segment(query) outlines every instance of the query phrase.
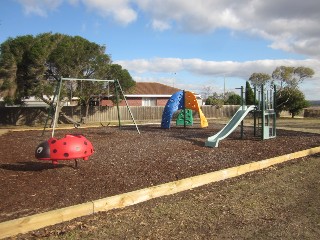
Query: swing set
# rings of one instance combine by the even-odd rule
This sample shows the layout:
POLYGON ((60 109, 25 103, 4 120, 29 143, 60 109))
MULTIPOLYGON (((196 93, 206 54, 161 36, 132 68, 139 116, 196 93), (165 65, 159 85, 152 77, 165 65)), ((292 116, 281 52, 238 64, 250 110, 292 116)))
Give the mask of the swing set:
MULTIPOLYGON (((121 122, 119 108, 119 93, 121 93, 131 117, 133 121, 138 133, 141 134, 136 123, 133 116, 121 86, 118 80, 85 79, 69 78, 60 78, 56 78, 58 82, 53 99, 52 103, 51 103, 46 121, 42 134, 43 137, 50 116, 52 117, 54 111, 51 139, 43 142, 38 145, 35 151, 35 157, 39 160, 47 160, 51 161, 54 165, 58 164, 59 160, 75 160, 75 165, 77 168, 77 159, 88 160, 90 156, 94 153, 94 148, 91 142, 87 139, 81 134, 66 134, 64 138, 58 139, 54 137, 55 129, 56 128, 59 116, 61 90, 63 81, 81 81, 101 82, 114 83, 115 87, 115 91, 116 101, 118 116, 119 128, 121 128, 121 122)), ((72 118, 73 124, 80 124, 75 122, 72 118)))
MULTIPOLYGON (((53 120, 52 127, 52 137, 54 136, 55 128, 56 128, 59 117, 59 104, 61 103, 60 98, 62 86, 63 81, 80 81, 82 87, 82 82, 86 81, 95 82, 99 82, 108 83, 108 89, 109 87, 109 83, 114 83, 114 87, 116 100, 116 104, 118 116, 118 125, 120 129, 121 127, 121 118, 119 109, 120 93, 122 98, 125 102, 127 109, 134 124, 138 133, 140 134, 140 132, 134 118, 123 91, 121 86, 118 80, 114 80, 92 79, 88 79, 70 78, 66 78, 60 77, 62 78, 57 78, 58 82, 57 86, 56 87, 53 99, 49 108, 48 113, 43 130, 42 135, 43 136, 49 120, 50 118, 53 120)), ((71 118, 65 115, 64 117, 68 119, 69 121, 73 123, 76 128, 82 123, 83 123, 83 118, 81 115, 81 120, 82 121, 78 122, 71 118)), ((100 103, 100 98, 99 101, 99 107, 101 106, 100 103)), ((80 113, 82 116, 81 111, 81 107, 80 109, 80 113)))

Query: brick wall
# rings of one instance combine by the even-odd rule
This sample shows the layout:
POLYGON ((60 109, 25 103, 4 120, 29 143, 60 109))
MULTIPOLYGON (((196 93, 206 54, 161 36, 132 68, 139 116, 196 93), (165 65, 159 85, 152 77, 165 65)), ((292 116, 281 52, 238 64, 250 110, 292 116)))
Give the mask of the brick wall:
MULTIPOLYGON (((126 99, 129 106, 142 106, 142 98, 128 98, 126 99)), ((126 104, 124 100, 122 100, 119 104, 119 106, 126 106, 126 104)))
MULTIPOLYGON (((141 97, 133 98, 129 97, 131 98, 127 98, 128 105, 131 106, 142 106, 142 99, 141 97)), ((156 104, 158 104, 155 106, 165 106, 169 98, 157 98, 156 104)), ((111 100, 102 100, 101 102, 101 106, 114 106, 111 100)), ((119 106, 124 106, 126 105, 124 100, 119 103, 119 106)))
MULTIPOLYGON (((127 101, 129 106, 142 106, 142 98, 131 98, 127 99, 127 101)), ((116 105, 110 100, 102 100, 101 102, 101 106, 107 106, 111 107, 116 105)), ((119 104, 119 106, 126 106, 126 104, 124 100, 122 100, 119 104)))
POLYGON ((157 106, 165 106, 167 102, 169 99, 167 98, 157 98, 157 106))

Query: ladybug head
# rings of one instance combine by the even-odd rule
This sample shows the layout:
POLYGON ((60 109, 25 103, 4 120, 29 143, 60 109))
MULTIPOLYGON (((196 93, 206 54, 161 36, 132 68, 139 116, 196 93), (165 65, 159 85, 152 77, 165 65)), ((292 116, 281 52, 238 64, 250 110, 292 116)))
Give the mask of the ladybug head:
POLYGON ((40 143, 36 149, 35 153, 35 157, 38 159, 50 159, 50 147, 48 141, 46 141, 41 143, 40 143))

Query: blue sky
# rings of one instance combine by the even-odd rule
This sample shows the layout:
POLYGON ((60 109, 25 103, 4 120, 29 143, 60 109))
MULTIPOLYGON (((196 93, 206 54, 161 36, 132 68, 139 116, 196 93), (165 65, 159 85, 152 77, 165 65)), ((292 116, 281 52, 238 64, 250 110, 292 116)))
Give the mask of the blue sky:
POLYGON ((300 85, 308 100, 318 100, 320 89, 320 24, 320 2, 315 0, 298 1, 294 0, 245 0, 241 1, 221 0, 201 0, 197 1, 175 0, 31 0, 1 0, 0 5, 0 44, 11 37, 29 34, 35 35, 46 32, 61 33, 71 35, 78 35, 101 45, 105 45, 114 62, 120 64, 127 69, 136 81, 147 81, 158 82, 195 92, 222 92, 225 81, 227 91, 233 91, 245 83, 252 73, 257 72, 271 73, 277 66, 304 66, 313 68, 315 72, 314 78, 306 80, 300 85))

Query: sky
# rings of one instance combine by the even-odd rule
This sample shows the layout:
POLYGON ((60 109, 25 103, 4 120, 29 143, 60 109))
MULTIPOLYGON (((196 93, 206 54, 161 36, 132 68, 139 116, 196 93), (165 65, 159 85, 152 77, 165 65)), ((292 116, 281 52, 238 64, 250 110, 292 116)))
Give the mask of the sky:
POLYGON ((300 87, 308 100, 320 100, 320 1, 316 0, 202 0, 193 1, 188 0, 0 0, 0 44, 10 38, 30 34, 35 36, 46 32, 59 33, 75 36, 80 36, 92 42, 106 46, 106 53, 110 55, 113 61, 129 71, 134 80, 138 82, 157 82, 185 90, 202 93, 208 90, 219 93, 226 91, 233 91, 239 94, 237 88, 245 85, 252 73, 264 73, 271 74, 278 66, 311 67, 315 72, 314 77, 303 82, 300 87))

